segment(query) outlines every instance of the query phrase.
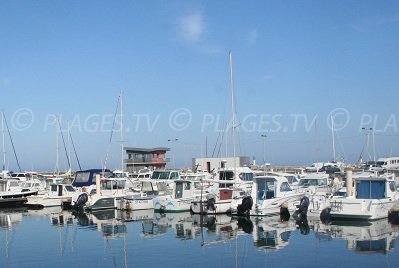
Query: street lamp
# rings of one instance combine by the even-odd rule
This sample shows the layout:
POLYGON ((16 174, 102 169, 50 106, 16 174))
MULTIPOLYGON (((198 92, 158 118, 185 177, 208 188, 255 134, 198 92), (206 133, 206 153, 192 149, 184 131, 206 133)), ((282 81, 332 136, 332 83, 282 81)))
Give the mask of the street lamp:
POLYGON ((266 175, 266 164, 265 151, 266 153, 265 147, 267 135, 263 134, 261 134, 261 136, 263 139, 263 155, 264 171, 265 174, 263 175, 266 175))

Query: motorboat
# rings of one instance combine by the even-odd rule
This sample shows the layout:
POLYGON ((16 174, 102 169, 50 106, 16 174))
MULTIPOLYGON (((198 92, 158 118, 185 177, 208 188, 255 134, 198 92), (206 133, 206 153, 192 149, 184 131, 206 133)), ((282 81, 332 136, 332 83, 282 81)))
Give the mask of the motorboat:
POLYGON ((140 190, 137 192, 128 192, 127 195, 120 199, 118 204, 118 208, 122 210, 133 211, 137 210, 141 210, 154 209, 153 199, 158 196, 163 195, 170 194, 170 192, 167 188, 165 184, 161 182, 152 181, 148 180, 142 180, 141 183, 140 190))
POLYGON ((208 188, 204 187, 202 191, 191 203, 191 209, 194 214, 222 214, 227 213, 231 210, 232 202, 236 203, 241 202, 243 197, 250 194, 252 188, 254 173, 247 167, 238 167, 236 168, 223 168, 219 169, 214 179, 210 180, 204 180, 203 183, 211 182, 211 184, 208 188))
POLYGON ((195 197, 202 190, 197 190, 194 186, 194 182, 188 180, 180 179, 174 181, 172 193, 173 194, 158 196, 153 199, 154 210, 161 212, 185 212, 190 211, 191 207, 191 203, 195 197))
POLYGON ((292 189, 288 182, 287 178, 283 176, 256 176, 252 188, 251 195, 243 198, 241 203, 234 203, 231 209, 232 214, 258 216, 267 216, 278 215, 282 213, 291 213, 295 211, 295 205, 305 194, 305 192, 292 189))
POLYGON ((395 180, 393 175, 385 175, 369 177, 352 177, 351 173, 347 175, 347 195, 343 197, 330 202, 329 213, 332 219, 367 220, 374 220, 388 217, 389 210, 399 203, 399 194, 395 180))
POLYGON ((66 207, 70 206, 73 198, 77 197, 80 193, 76 191, 72 185, 68 184, 53 184, 49 186, 49 187, 46 193, 37 195, 29 196, 28 195, 26 205, 32 206, 43 207, 66 207))
POLYGON ((13 198, 19 198, 37 194, 38 190, 39 189, 33 188, 24 187, 20 185, 20 181, 16 179, 0 179, 0 199, 13 198))
POLYGON ((127 196, 125 187, 126 183, 126 178, 114 178, 116 177, 109 178, 101 177, 98 173, 95 180, 96 180, 95 188, 83 189, 81 194, 74 198, 73 197, 72 204, 73 208, 80 210, 82 209, 90 211, 96 210, 111 209, 116 209, 118 206, 119 200, 127 196))

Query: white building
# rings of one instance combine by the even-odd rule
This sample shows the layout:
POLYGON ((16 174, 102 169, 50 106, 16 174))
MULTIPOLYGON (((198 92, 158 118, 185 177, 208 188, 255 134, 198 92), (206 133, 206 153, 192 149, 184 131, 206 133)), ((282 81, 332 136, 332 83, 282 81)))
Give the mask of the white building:
POLYGON ((250 165, 249 160, 250 162, 249 157, 245 157, 241 156, 242 157, 238 157, 210 158, 193 158, 192 160, 192 164, 193 170, 207 170, 210 172, 217 169, 222 167, 223 163, 225 168, 234 168, 234 159, 236 167, 241 167, 248 166, 250 165))

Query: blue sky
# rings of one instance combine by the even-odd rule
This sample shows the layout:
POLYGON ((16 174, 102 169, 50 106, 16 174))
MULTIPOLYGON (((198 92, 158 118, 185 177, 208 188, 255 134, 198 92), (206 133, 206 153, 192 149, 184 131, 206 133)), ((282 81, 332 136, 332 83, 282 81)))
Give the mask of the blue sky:
MULTIPOLYGON (((374 128, 376 157, 398 155, 399 119, 397 114, 399 55, 399 3, 395 1, 254 1, 248 3, 235 1, 0 1, 0 109, 5 111, 21 165, 24 170, 54 170, 56 154, 54 115, 60 116, 64 129, 69 124, 83 169, 101 166, 107 146, 119 91, 123 90, 125 123, 125 142, 126 146, 145 147, 167 146, 173 149, 169 154, 177 166, 191 165, 191 158, 217 152, 222 156, 232 155, 231 128, 221 146, 218 139, 231 117, 228 50, 232 49, 238 128, 237 154, 254 157, 258 163, 263 161, 263 154, 271 164, 304 164, 332 159, 331 117, 334 116, 336 156, 356 163, 366 140, 366 133, 361 127, 374 128)), ((119 162, 119 133, 115 133, 111 145, 109 167, 116 168, 119 162)), ((9 168, 16 170, 16 165, 8 138, 6 148, 9 168)), ((364 150, 364 159, 373 154, 371 145, 364 150)), ((61 149, 61 168, 67 164, 61 149)))

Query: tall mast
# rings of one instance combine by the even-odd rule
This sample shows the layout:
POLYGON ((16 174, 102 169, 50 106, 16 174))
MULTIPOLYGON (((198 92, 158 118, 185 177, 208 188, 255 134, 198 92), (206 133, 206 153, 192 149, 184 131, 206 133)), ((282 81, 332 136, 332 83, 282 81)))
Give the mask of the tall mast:
POLYGON ((3 167, 2 169, 3 171, 6 170, 6 155, 5 140, 5 136, 4 119, 4 113, 2 110, 2 118, 1 122, 2 128, 2 140, 3 156, 3 167))
POLYGON ((56 171, 58 177, 59 174, 59 119, 60 118, 56 117, 56 147, 56 171))
POLYGON ((68 150, 69 166, 69 171, 73 170, 72 169, 71 151, 71 139, 70 130, 70 126, 69 122, 67 122, 68 130, 68 150))
POLYGON ((236 115, 235 111, 234 90, 233 71, 232 60, 232 52, 230 49, 229 53, 230 71, 230 82, 231 96, 232 116, 232 134, 233 152, 234 170, 236 170, 236 144, 235 129, 236 125, 235 120, 236 122, 235 113, 236 115))
POLYGON ((123 126, 123 103, 122 90, 120 93, 120 129, 121 147, 121 169, 123 172, 124 168, 124 143, 123 126))
POLYGON ((376 158, 375 143, 375 132, 373 128, 371 128, 372 133, 373 147, 373 156, 374 166, 376 163, 376 158))
POLYGON ((334 119, 332 115, 331 118, 331 122, 332 138, 333 154, 333 160, 335 163, 336 159, 335 144, 334 126, 334 119))

